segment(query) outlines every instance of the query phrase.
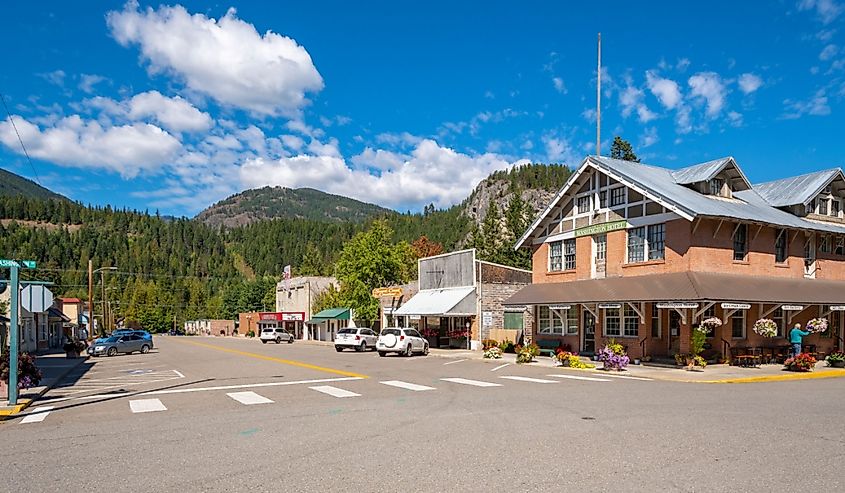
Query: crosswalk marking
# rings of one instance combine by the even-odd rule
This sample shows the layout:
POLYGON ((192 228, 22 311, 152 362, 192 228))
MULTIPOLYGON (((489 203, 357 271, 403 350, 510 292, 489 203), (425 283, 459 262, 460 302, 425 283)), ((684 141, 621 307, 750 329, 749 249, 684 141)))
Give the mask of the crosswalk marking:
POLYGON ((359 394, 342 389, 330 386, 315 386, 309 388, 316 391, 330 395, 337 398, 356 397, 361 396, 359 394))
POLYGON ((54 407, 52 406, 43 406, 35 408, 26 416, 21 420, 20 424, 31 423, 35 423, 44 421, 54 407))
POLYGON ((240 392, 227 393, 227 396, 245 405, 266 404, 275 402, 254 392, 250 391, 240 392))
POLYGON ((130 400, 129 402, 131 411, 134 413, 141 413, 161 411, 166 411, 167 409, 159 399, 142 399, 138 400, 130 400))
POLYGON ((541 379, 518 376, 501 376, 500 378, 518 381, 546 384, 553 384, 558 382, 553 380, 541 379))
POLYGON ((441 378, 441 380, 449 382, 480 387, 496 387, 501 386, 501 384, 489 382, 468 379, 460 378, 441 378))
POLYGON ((612 374, 609 373, 601 376, 605 377, 609 377, 623 379, 643 381, 653 381, 653 379, 649 378, 632 376, 612 374))
POLYGON ((547 376, 551 377, 567 379, 580 380, 588 381, 605 382, 610 382, 611 380, 606 379, 602 378, 588 377, 572 375, 552 374, 547 376))
POLYGON ((400 381, 393 380, 391 381, 382 381, 379 383, 386 385, 405 389, 415 391, 437 390, 433 387, 426 386, 400 381))

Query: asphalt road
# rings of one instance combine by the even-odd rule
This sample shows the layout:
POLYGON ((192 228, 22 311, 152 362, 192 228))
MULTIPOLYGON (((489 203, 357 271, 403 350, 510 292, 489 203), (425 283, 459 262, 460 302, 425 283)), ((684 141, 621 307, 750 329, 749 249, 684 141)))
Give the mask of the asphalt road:
POLYGON ((375 353, 335 352, 332 347, 303 344, 263 345, 256 340, 158 337, 154 353, 91 360, 31 408, 29 416, 0 423, 0 447, 3 475, 1 491, 171 491, 537 491, 841 491, 845 483, 845 378, 733 385, 694 384, 601 377, 563 370, 430 356, 379 358, 375 353), (548 375, 586 376, 589 380, 548 375))

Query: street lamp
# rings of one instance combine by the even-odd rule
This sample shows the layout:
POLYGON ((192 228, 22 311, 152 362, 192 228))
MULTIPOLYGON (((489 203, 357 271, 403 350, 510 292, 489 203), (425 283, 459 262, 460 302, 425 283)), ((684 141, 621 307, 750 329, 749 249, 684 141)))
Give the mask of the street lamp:
MULTIPOLYGON (((105 303, 104 271, 116 271, 118 267, 102 267, 95 270, 92 269, 92 261, 89 259, 89 274, 88 279, 89 283, 88 287, 89 309, 89 337, 93 337, 94 310, 93 305, 94 305, 93 298, 93 275, 100 271, 101 275, 101 280, 103 284, 103 298, 104 302, 103 307, 103 323, 106 324, 105 312, 106 308, 105 303)), ((104 335, 104 332, 100 332, 104 335)))

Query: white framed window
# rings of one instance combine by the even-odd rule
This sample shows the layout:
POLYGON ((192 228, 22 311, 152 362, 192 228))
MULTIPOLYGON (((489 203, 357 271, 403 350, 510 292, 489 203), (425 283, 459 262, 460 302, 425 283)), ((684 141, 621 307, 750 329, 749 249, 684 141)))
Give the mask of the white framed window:
POLYGON ((590 211, 590 195, 585 195, 577 198, 577 205, 578 213, 586 213, 590 211))
POLYGON ((557 241, 549 243, 549 271, 558 271, 562 270, 562 241, 557 241))
POLYGON ((786 262, 787 258, 787 241, 788 231, 784 230, 776 230, 775 253, 775 259, 776 263, 782 263, 786 262))
POLYGON ((651 338, 662 338, 662 323, 660 315, 660 311, 657 307, 657 303, 651 303, 651 338))
POLYGON ((830 215, 834 217, 838 217, 839 216, 840 208, 840 200, 835 198, 831 200, 831 206, 830 215))
POLYGON ((610 206, 612 207, 621 205, 625 203, 626 191, 626 187, 621 187, 614 188, 610 190, 610 206))
POLYGON ((665 224, 648 225, 648 233, 647 237, 648 247, 648 260, 663 260, 665 255, 665 224))
POLYGON ((572 270, 576 268, 576 239, 568 239, 563 241, 564 259, 564 266, 565 270, 572 270))
POLYGON ((820 235, 819 250, 823 253, 831 253, 832 249, 831 240, 828 235, 820 235))
POLYGON ((720 178, 712 178, 709 182, 709 188, 708 193, 711 195, 720 196, 722 192, 722 189, 724 185, 724 180, 720 178))
POLYGON ((806 203, 806 213, 808 214, 812 214, 816 212, 816 199, 812 199, 807 205, 806 203))
POLYGON ((540 334, 555 335, 573 335, 578 333, 578 310, 574 308, 561 311, 557 314, 547 306, 538 306, 538 331, 540 334))
POLYGON ((745 260, 748 252, 747 237, 747 224, 740 224, 735 230, 733 238, 733 259, 736 261, 741 261, 745 260))
POLYGON ((746 317, 745 310, 738 310, 731 316, 732 338, 737 339, 744 339, 746 336, 746 326, 745 319, 746 317))
POLYGON ((623 310, 623 337, 637 337, 639 328, 639 317, 634 309, 626 303, 623 310))
POLYGON ((621 328, 620 309, 604 309, 604 335, 610 337, 619 337, 622 335, 621 328))
POLYGON ((604 190, 599 192, 599 198, 600 208, 607 208, 607 192, 608 191, 604 190))
POLYGON ((578 334, 579 321, 578 310, 574 306, 567 310, 566 317, 566 335, 574 335, 578 334))
POLYGON ((845 237, 839 236, 836 239, 836 244, 835 253, 838 255, 845 255, 845 237))
POLYGON ((779 307, 772 313, 771 318, 777 326, 777 337, 784 337, 785 322, 785 318, 783 309, 779 307))
POLYGON ((826 199, 820 199, 818 203, 818 213, 821 215, 827 215, 828 213, 828 200, 826 199))
POLYGON ((645 258, 645 227, 638 227, 636 228, 632 228, 628 230, 628 263, 642 262, 645 258))
POLYGON ((628 229, 627 262, 632 263, 642 262, 646 260, 661 260, 665 259, 665 223, 651 225, 628 229))

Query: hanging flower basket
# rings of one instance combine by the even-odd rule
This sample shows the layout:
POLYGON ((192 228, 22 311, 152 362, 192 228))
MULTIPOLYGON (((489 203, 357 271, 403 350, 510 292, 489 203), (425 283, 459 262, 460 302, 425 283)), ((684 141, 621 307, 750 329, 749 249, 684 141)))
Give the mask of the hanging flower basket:
POLYGON ((777 324, 771 319, 764 318, 756 321, 753 327, 753 331, 759 335, 766 337, 776 337, 778 332, 777 324))
POLYGON ((828 328, 828 323, 827 319, 823 318, 815 318, 808 321, 806 327, 809 332, 814 333, 818 333, 825 332, 828 328))
POLYGON ((716 317, 710 317, 703 320, 699 325, 694 328, 694 330, 707 334, 711 333, 715 328, 719 327, 723 324, 722 320, 716 317))

